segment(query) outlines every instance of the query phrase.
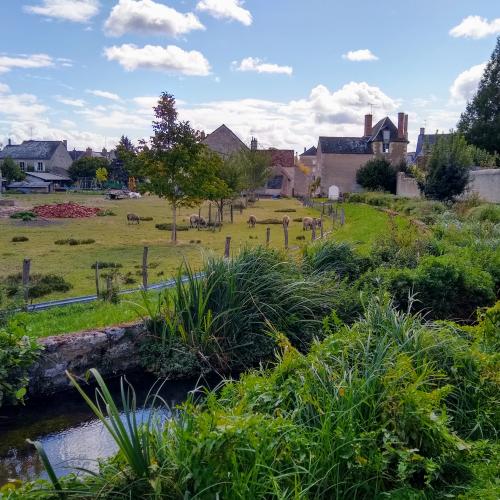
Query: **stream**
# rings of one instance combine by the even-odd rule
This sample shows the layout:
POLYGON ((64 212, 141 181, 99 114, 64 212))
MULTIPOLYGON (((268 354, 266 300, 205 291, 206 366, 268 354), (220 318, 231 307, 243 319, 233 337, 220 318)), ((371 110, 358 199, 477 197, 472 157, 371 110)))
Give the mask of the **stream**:
MULTIPOLYGON (((81 396, 74 389, 58 395, 38 400, 30 400, 29 404, 6 408, 0 408, 0 487, 10 479, 30 480, 47 477, 40 458, 33 445, 26 442, 27 438, 41 442, 58 476, 74 472, 81 467, 92 470, 97 470, 97 460, 111 456, 118 450, 108 432, 88 407, 81 396)), ((172 418, 172 408, 186 399, 189 392, 199 385, 195 379, 186 381, 169 381, 164 384, 160 393, 169 406, 157 408, 158 415, 162 418, 172 418)), ((144 421, 149 416, 151 409, 143 404, 148 393, 155 381, 153 377, 141 375, 127 376, 137 393, 137 421, 144 421)), ((119 380, 112 380, 109 386, 117 404, 119 400, 119 380)), ((93 389, 88 392, 93 396, 93 389)))

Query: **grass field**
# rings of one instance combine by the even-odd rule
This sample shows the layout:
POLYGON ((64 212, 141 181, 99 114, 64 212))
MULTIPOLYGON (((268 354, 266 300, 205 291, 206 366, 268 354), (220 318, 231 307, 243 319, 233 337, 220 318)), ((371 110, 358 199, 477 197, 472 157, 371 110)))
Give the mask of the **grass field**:
MULTIPOLYGON (((147 197, 137 200, 109 201, 102 196, 78 194, 52 194, 48 195, 21 195, 11 196, 23 206, 71 201, 112 210, 117 216, 77 219, 39 220, 31 222, 24 222, 7 218, 0 219, 0 277, 21 271, 23 258, 31 258, 31 273, 54 273, 62 275, 74 286, 65 296, 76 296, 95 292, 95 277, 91 266, 96 260, 122 264, 121 274, 130 273, 137 284, 129 283, 122 288, 132 288, 141 282, 140 271, 143 246, 149 246, 149 261, 152 265, 150 272, 150 282, 160 281, 173 276, 184 258, 195 268, 199 266, 207 253, 223 254, 226 235, 232 237, 231 249, 234 254, 246 245, 253 246, 265 243, 266 225, 259 225, 254 229, 248 229, 246 222, 250 213, 255 215, 258 220, 269 218, 281 218, 285 214, 275 211, 292 207, 297 211, 288 214, 291 219, 311 215, 318 216, 317 211, 305 208, 296 200, 289 199, 275 200, 261 200, 241 214, 235 211, 233 224, 226 223, 221 231, 199 230, 194 229, 178 233, 179 242, 176 246, 169 243, 170 233, 156 229, 154 224, 171 221, 170 212, 166 202, 155 197, 147 197), (54 241, 65 238, 96 239, 94 244, 77 246, 55 245, 54 241), (131 212, 143 217, 153 217, 154 221, 142 222, 138 225, 127 225, 126 214, 131 212), (30 241, 14 243, 10 240, 16 236, 26 236, 30 241)), ((346 224, 334 230, 335 237, 365 246, 387 229, 387 216, 369 206, 345 204, 346 224)), ((307 242, 311 239, 311 232, 302 232, 302 224, 292 221, 289 232, 289 244, 292 248, 305 244, 296 237, 304 234, 307 242)), ((283 230, 281 225, 271 225, 271 247, 283 248, 283 230)), ((188 224, 189 215, 198 209, 182 209, 179 224, 188 224)), ((325 232, 332 229, 330 220, 325 226, 325 232)), ((61 295, 54 294, 43 299, 57 298, 61 295)))

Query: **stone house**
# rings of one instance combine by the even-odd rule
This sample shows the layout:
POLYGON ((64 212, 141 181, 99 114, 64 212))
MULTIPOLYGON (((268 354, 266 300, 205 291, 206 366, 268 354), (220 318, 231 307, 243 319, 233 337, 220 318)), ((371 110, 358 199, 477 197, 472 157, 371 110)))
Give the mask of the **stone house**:
POLYGON ((310 186, 316 179, 318 175, 317 162, 317 148, 314 146, 308 149, 304 148, 304 152, 298 156, 297 167, 295 173, 294 192, 295 196, 310 196, 310 186))
POLYGON ((409 163, 415 164, 419 166, 423 166, 432 148, 437 142, 439 138, 447 138, 451 136, 451 134, 444 134, 446 133, 439 134, 436 130, 435 134, 425 134, 425 128, 421 127, 420 130, 419 135, 417 139, 416 151, 410 159, 409 163))
POLYGON ((9 143, 0 153, 0 160, 10 157, 17 163, 22 171, 27 172, 49 172, 55 174, 59 174, 66 176, 69 168, 73 161, 67 150, 67 141, 40 141, 32 140, 24 141, 18 145, 13 145, 9 139, 9 143))
POLYGON ((394 166, 406 160, 408 142, 408 116, 403 113, 398 113, 398 126, 396 127, 389 117, 383 118, 372 127, 372 114, 365 115, 364 134, 360 137, 319 137, 316 157, 318 174, 321 178, 320 190, 322 195, 327 195, 331 186, 337 186, 340 193, 355 192, 362 189, 356 182, 356 173, 367 161, 377 157, 386 157, 394 166))
POLYGON ((221 125, 221 126, 203 138, 202 142, 212 150, 220 155, 224 158, 226 158, 242 150, 248 150, 248 147, 241 141, 237 135, 224 124, 221 125))

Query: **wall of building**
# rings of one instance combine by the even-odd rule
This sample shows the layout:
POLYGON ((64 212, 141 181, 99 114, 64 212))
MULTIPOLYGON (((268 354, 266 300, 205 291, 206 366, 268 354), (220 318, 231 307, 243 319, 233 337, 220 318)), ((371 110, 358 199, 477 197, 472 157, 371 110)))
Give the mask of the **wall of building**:
POLYGON ((328 194, 328 189, 331 185, 335 185, 339 187, 341 193, 360 191, 360 187, 356 182, 356 172, 369 160, 374 157, 370 154, 324 154, 320 153, 318 156, 318 163, 320 167, 321 185, 321 193, 328 194))
POLYGON ((372 149, 375 156, 382 156, 386 158, 394 165, 398 165, 401 161, 406 159, 407 149, 407 142, 389 142, 389 153, 383 153, 383 142, 372 142, 372 149))
POLYGON ((410 198, 417 198, 421 197, 421 193, 416 180, 412 177, 407 176, 404 172, 399 172, 397 178, 397 189, 396 193, 399 196, 410 198))
POLYGON ((49 171, 53 173, 63 173, 67 174, 67 172, 72 163, 72 160, 66 148, 62 142, 57 148, 54 154, 50 160, 44 162, 45 166, 45 171, 49 171))

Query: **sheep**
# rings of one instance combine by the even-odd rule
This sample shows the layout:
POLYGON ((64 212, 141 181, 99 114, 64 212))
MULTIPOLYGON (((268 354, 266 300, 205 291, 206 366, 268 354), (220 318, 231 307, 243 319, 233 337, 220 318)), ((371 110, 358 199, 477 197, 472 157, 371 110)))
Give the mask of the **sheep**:
POLYGON ((310 217, 304 217, 302 220, 303 226, 303 230, 312 229, 314 223, 314 219, 310 217))
POLYGON ((250 215, 248 220, 247 222, 249 227, 251 228, 255 228, 257 221, 256 217, 254 215, 250 215))
POLYGON ((282 222, 284 227, 288 227, 290 223, 290 217, 286 215, 285 215, 282 222))
POLYGON ((205 218, 196 214, 192 214, 189 219, 190 223, 190 227, 192 228, 200 226, 201 227, 206 227, 207 225, 205 218))
POLYGON ((127 221, 129 224, 133 222, 137 224, 141 223, 140 222, 140 217, 137 215, 132 213, 128 213, 130 214, 127 214, 127 221))
POLYGON ((314 217, 313 222, 317 228, 321 228, 322 224, 322 220, 319 218, 315 218, 314 217))

